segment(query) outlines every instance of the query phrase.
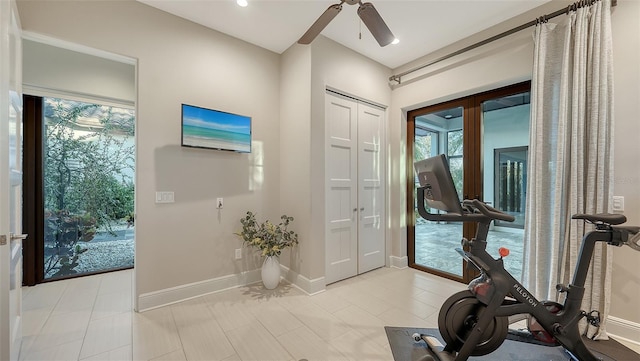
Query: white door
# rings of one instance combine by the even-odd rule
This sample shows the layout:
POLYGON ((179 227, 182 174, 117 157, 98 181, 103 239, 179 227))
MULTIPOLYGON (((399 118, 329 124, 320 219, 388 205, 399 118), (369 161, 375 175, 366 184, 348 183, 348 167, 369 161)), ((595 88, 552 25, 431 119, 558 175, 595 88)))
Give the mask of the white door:
POLYGON ((21 218, 22 210, 22 142, 21 127, 22 123, 21 60, 21 31, 15 1, 0 1, 0 52, 1 56, 0 83, 0 201, 1 208, 0 213, 0 360, 18 360, 21 343, 21 318, 22 252, 21 218))
POLYGON ((326 264, 325 279, 327 284, 332 283, 385 265, 385 243, 383 222, 384 200, 383 164, 381 140, 384 111, 378 108, 364 104, 355 100, 327 93, 326 98, 325 116, 327 131, 326 173, 327 178, 326 201, 326 264))
POLYGON ((330 283, 356 275, 358 270, 358 250, 357 246, 358 228, 358 219, 357 196, 358 192, 357 169, 357 152, 358 148, 357 131, 357 104, 353 101, 327 94, 325 112, 327 134, 326 173, 327 182, 326 193, 326 237, 326 269, 325 274, 326 282, 330 283))
POLYGON ((363 273, 385 265, 385 245, 384 230, 382 226, 384 207, 384 178, 381 151, 382 129, 384 116, 384 112, 378 108, 359 103, 358 108, 358 199, 359 215, 358 238, 358 273, 363 273))

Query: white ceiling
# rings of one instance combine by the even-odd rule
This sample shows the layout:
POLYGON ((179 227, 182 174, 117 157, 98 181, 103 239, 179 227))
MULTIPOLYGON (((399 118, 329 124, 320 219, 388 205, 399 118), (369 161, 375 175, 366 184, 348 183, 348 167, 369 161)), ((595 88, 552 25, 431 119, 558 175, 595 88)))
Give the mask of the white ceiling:
MULTIPOLYGON (((357 5, 343 4, 343 9, 323 31, 323 35, 390 68, 394 69, 411 61, 548 2, 550 0, 448 0, 444 1, 428 0, 370 0, 401 43, 381 48, 357 16, 357 5)), ((143 3, 278 53, 282 53, 298 40, 311 24, 331 5, 340 0, 248 0, 249 6, 243 8, 236 5, 236 0, 137 0, 143 3)))

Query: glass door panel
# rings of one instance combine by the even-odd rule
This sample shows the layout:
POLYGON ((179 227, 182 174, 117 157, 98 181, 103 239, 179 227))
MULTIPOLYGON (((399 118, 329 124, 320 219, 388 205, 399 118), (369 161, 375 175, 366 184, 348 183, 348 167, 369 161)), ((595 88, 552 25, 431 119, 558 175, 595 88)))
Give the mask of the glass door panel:
POLYGON ((43 258, 45 280, 133 267, 134 261, 134 181, 135 163, 134 110, 53 98, 44 98, 43 106, 44 142, 43 174, 44 182, 44 220, 43 258))
POLYGON ((521 83, 410 111, 407 115, 407 185, 407 233, 409 266, 455 280, 468 282, 478 275, 474 267, 465 267, 465 263, 455 249, 461 247, 460 242, 462 236, 470 240, 475 236, 477 226, 474 222, 454 223, 426 221, 418 215, 416 207, 416 196, 417 180, 412 164, 416 161, 442 153, 447 155, 452 176, 460 199, 478 199, 516 216, 516 223, 500 222, 492 224, 487 241, 487 250, 497 258, 499 246, 509 248, 512 254, 505 258, 505 268, 520 280, 522 274, 523 236, 527 175, 530 82, 521 83))
MULTIPOLYGON (((459 196, 462 196, 463 178, 463 107, 453 107, 417 116, 415 118, 414 145, 413 152, 414 162, 443 153, 447 155, 451 171, 459 196)), ((462 278, 463 274, 462 259, 455 249, 460 246, 464 224, 460 222, 455 223, 426 221, 419 216, 414 204, 415 229, 414 258, 414 264, 428 269, 462 278)), ((414 196, 418 185, 418 181, 414 170, 414 196)), ((439 211, 431 208, 430 212, 434 213, 439 211)))
POLYGON ((482 112, 483 182, 483 201, 495 207, 516 217, 516 222, 507 222, 495 221, 491 228, 487 240, 487 251, 498 258, 498 248, 503 247, 510 249, 510 255, 504 259, 505 268, 517 279, 522 279, 524 219, 527 179, 527 167, 529 136, 529 122, 530 116, 529 91, 486 100, 481 103, 482 112))

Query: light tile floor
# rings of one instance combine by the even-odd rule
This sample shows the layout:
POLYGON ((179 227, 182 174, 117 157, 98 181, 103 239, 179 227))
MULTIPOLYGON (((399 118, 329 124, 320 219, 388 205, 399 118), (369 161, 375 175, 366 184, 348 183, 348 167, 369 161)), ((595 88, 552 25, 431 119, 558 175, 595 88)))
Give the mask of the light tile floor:
POLYGON ((259 284, 241 287, 141 313, 132 312, 132 270, 123 271, 43 284, 23 289, 23 345, 19 359, 27 360, 281 360, 393 360, 383 326, 422 327, 436 327, 439 307, 447 297, 466 286, 412 269, 394 269, 384 268, 328 286, 327 291, 310 297, 293 286, 283 283, 275 290, 267 291, 259 284))

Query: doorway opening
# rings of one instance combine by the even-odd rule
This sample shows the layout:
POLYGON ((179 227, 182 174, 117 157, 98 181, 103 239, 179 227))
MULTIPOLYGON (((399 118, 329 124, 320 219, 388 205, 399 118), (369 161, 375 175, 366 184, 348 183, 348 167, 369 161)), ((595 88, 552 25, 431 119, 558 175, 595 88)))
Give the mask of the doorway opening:
POLYGON ((134 241, 134 210, 136 145, 135 138, 136 63, 133 59, 80 45, 27 33, 23 35, 23 119, 24 139, 22 153, 24 167, 23 228, 30 236, 23 249, 23 285, 30 286, 43 282, 133 267, 134 241))

